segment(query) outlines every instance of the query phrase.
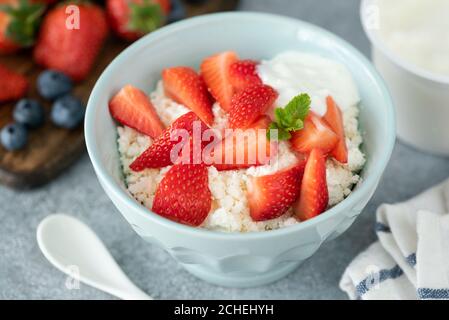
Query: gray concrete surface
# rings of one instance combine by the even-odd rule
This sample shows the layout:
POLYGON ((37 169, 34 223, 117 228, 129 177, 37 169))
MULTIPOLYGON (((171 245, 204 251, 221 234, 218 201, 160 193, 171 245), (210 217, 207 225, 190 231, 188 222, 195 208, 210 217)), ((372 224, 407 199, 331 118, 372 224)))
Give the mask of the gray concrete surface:
MULTIPOLYGON (((166 299, 346 299, 338 287, 340 276, 353 257, 376 239, 373 230, 374 213, 379 204, 404 200, 442 180, 449 175, 449 160, 420 153, 398 142, 389 166, 377 191, 364 212, 348 232, 333 242, 326 244, 308 261, 300 268, 286 278, 272 285, 250 289, 228 289, 207 284, 190 275, 179 266, 162 250, 144 243, 130 228, 106 196, 97 181, 87 155, 63 175, 49 185, 37 190, 26 192, 16 192, 0 186, 0 299, 108 299, 112 297, 82 284, 79 290, 68 290, 65 285, 66 277, 50 265, 40 253, 35 240, 35 230, 40 220, 50 213, 63 212, 73 214, 89 224, 100 236, 129 277, 143 289, 157 298, 166 299)), ((269 12, 293 16, 327 28, 352 43, 366 55, 369 51, 369 44, 362 31, 358 14, 359 0, 243 0, 239 9, 269 12)))

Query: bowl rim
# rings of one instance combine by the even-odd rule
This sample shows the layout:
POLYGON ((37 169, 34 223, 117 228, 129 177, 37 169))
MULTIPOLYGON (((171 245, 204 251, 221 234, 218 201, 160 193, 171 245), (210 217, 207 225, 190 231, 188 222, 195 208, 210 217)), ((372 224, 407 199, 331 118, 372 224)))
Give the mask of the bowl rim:
POLYGON ((330 32, 312 24, 296 19, 274 14, 250 12, 226 12, 209 14, 191 18, 169 25, 143 37, 120 53, 106 68, 98 79, 92 91, 88 101, 85 120, 85 136, 88 153, 98 178, 103 183, 106 194, 111 198, 117 199, 146 219, 163 227, 177 232, 181 235, 189 235, 206 239, 223 240, 256 240, 266 238, 286 236, 299 233, 303 230, 317 225, 347 210, 355 203, 362 201, 377 185, 390 159, 395 143, 395 115, 392 98, 382 78, 367 58, 349 43, 330 32), (187 226, 170 220, 156 214, 133 199, 115 180, 102 165, 95 141, 94 123, 97 103, 100 93, 104 91, 108 79, 117 65, 124 63, 132 55, 153 42, 173 33, 178 33, 185 29, 195 26, 225 19, 232 20, 236 18, 250 20, 281 22, 303 27, 308 30, 312 30, 324 35, 337 43, 356 59, 360 61, 369 74, 373 76, 375 82, 385 101, 387 110, 385 128, 388 139, 385 143, 378 162, 372 164, 373 168, 371 174, 365 178, 361 184, 347 198, 317 217, 294 225, 264 232, 224 232, 187 226))
POLYGON ((419 77, 436 83, 445 85, 449 85, 449 76, 442 75, 425 69, 414 64, 402 58, 396 53, 388 47, 382 39, 372 29, 368 27, 366 17, 366 10, 370 5, 374 5, 378 0, 362 0, 360 6, 360 17, 362 25, 364 31, 371 43, 375 48, 380 50, 388 59, 398 66, 407 71, 419 77))

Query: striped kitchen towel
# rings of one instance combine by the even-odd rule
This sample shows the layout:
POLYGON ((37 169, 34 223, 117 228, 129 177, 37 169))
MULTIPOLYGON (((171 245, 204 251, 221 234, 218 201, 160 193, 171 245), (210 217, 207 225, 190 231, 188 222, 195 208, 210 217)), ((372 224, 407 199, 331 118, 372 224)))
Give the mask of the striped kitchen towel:
POLYGON ((381 205, 377 211, 377 220, 375 228, 379 241, 373 244, 353 260, 344 273, 340 282, 340 288, 348 294, 351 299, 377 300, 406 299, 449 299, 449 179, 445 182, 405 202, 393 205, 381 205))

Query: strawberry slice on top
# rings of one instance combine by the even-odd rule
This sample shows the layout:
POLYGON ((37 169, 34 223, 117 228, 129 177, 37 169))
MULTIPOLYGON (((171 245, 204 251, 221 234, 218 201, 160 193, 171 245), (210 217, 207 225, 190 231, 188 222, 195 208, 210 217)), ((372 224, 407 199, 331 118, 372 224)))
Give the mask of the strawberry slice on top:
POLYGON ((348 163, 348 152, 345 137, 342 113, 340 109, 337 105, 332 97, 328 96, 326 101, 327 103, 327 111, 324 118, 329 125, 339 138, 337 145, 333 149, 330 154, 338 161, 342 163, 348 163))
POLYGON ((326 176, 326 163, 325 154, 319 149, 313 149, 308 157, 301 185, 301 189, 299 199, 293 206, 295 215, 299 220, 304 221, 312 218, 320 214, 325 211, 328 205, 329 199, 326 176))
MULTIPOLYGON (((195 137, 194 130, 195 126, 198 126, 201 134, 208 128, 198 117, 195 113, 189 112, 176 120, 155 139, 148 149, 137 158, 130 166, 131 170, 138 172, 148 168, 162 168, 174 164, 182 155, 184 146, 188 143, 191 145, 189 159, 191 162, 194 151, 196 153, 197 148, 192 147, 192 138, 195 137), (173 150, 176 146, 177 150, 173 150), (185 133, 189 135, 186 137, 185 133)), ((201 141, 197 143, 201 145, 201 141)), ((197 151, 201 152, 201 148, 197 151)))
POLYGON ((231 101, 231 109, 229 113, 229 128, 240 128, 244 129, 249 127, 259 116, 264 114, 273 104, 278 97, 278 93, 271 87, 267 85, 253 85, 234 95, 231 101))
POLYGON ((110 113, 114 119, 121 123, 153 138, 157 137, 164 131, 164 126, 159 118, 151 101, 144 92, 137 88, 130 85, 126 85, 110 100, 109 105, 110 113))
POLYGON ((305 160, 301 160, 295 165, 270 175, 250 178, 247 184, 247 198, 249 206, 251 218, 255 221, 263 221, 277 218, 283 215, 292 205, 297 199, 300 193, 300 188, 305 166, 305 160))
POLYGON ((292 148, 301 153, 308 153, 315 148, 319 148, 323 153, 327 154, 333 150, 339 141, 339 137, 337 135, 324 120, 312 112, 309 112, 309 114, 305 120, 303 129, 293 132, 291 140, 292 148))
POLYGON ((250 127, 244 130, 236 130, 231 134, 227 136, 218 144, 214 148, 212 157, 214 166, 220 171, 241 169, 267 164, 277 153, 277 142, 267 140, 267 129, 271 121, 268 116, 262 115, 250 127))
POLYGON ((174 67, 163 70, 162 75, 165 93, 168 97, 185 106, 198 115, 199 118, 208 125, 212 125, 214 118, 212 111, 212 100, 203 79, 199 76, 195 70, 189 67, 174 67))
POLYGON ((202 164, 179 164, 173 166, 166 174, 158 186, 153 203, 152 211, 164 217, 177 222, 192 226, 198 226, 206 219, 211 208, 212 200, 212 196, 208 184, 208 171, 206 166, 202 164))
POLYGON ((241 60, 235 62, 231 64, 229 72, 230 74, 230 80, 236 92, 238 92, 244 89, 249 86, 254 85, 261 85, 262 81, 259 76, 257 72, 257 68, 258 62, 253 60, 241 60))
POLYGON ((234 93, 234 89, 230 79, 229 70, 231 65, 238 60, 237 54, 231 51, 227 51, 207 58, 203 61, 200 68, 201 70, 201 74, 211 94, 219 103, 221 108, 229 112, 232 97, 234 93))

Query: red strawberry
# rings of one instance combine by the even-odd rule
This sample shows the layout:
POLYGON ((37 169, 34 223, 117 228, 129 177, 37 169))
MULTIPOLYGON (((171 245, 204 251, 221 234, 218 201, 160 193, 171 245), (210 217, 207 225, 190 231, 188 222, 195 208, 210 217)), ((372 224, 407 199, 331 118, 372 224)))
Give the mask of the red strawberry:
POLYGON ((59 1, 60 0, 31 0, 32 3, 40 3, 48 5, 52 4, 59 1))
POLYGON ((28 47, 34 44, 36 31, 37 31, 42 15, 45 10, 45 6, 42 4, 25 1, 11 0, 0 0, 0 4, 3 8, 0 11, 0 54, 7 54, 12 53, 23 47, 28 47))
POLYGON ((222 109, 226 111, 230 109, 231 100, 234 93, 233 87, 230 81, 229 71, 231 64, 238 60, 238 58, 235 52, 228 51, 220 54, 217 54, 205 59, 201 65, 201 74, 212 95, 219 103, 222 109))
POLYGON ((202 164, 181 164, 179 165, 174 165, 166 174, 160 183, 156 192, 152 209, 157 214, 174 221, 193 226, 198 226, 206 219, 211 208, 212 196, 208 184, 208 171, 206 166, 202 164))
POLYGON ((251 60, 241 60, 233 63, 230 67, 230 80, 236 92, 238 92, 244 89, 249 86, 254 85, 261 85, 262 81, 257 73, 257 69, 258 62, 251 60))
POLYGON ((265 113, 273 104, 278 97, 278 93, 271 87, 267 85, 255 85, 249 87, 238 93, 231 99, 231 109, 229 113, 229 126, 232 128, 247 128, 261 115, 265 113))
POLYGON ((171 5, 169 0, 106 0, 106 11, 111 29, 121 38, 128 41, 133 41, 163 25, 170 10, 171 5))
POLYGON ((213 158, 213 164, 219 171, 247 168, 253 166, 262 165, 268 163, 271 158, 277 153, 277 145, 273 142, 268 141, 266 134, 266 130, 271 122, 270 118, 266 116, 261 116, 251 127, 245 130, 236 130, 230 135, 225 137, 215 148, 213 158))
POLYGON ((305 165, 305 161, 300 161, 298 164, 273 174, 259 177, 254 177, 249 180, 247 184, 247 198, 251 216, 254 221, 263 221, 277 218, 284 214, 293 204, 297 199, 300 193, 300 187, 305 165))
POLYGON ((0 103, 13 100, 17 100, 23 97, 26 93, 28 86, 28 82, 26 78, 22 75, 15 72, 9 69, 5 66, 0 64, 0 103))
POLYGON ((312 218, 320 214, 326 210, 329 198, 326 177, 326 165, 325 154, 319 149, 313 149, 310 154, 307 161, 301 186, 300 196, 298 201, 294 206, 295 215, 299 220, 304 221, 312 218))
POLYGON ((184 105, 197 114, 200 119, 209 125, 213 124, 214 117, 212 111, 212 102, 206 86, 204 82, 198 74, 192 68, 186 67, 176 67, 165 69, 162 74, 165 91, 166 95, 170 97, 177 102, 184 105))
POLYGON ((157 138, 164 130, 164 126, 158 116, 151 101, 145 94, 145 93, 137 88, 130 85, 126 85, 109 101, 109 109, 112 116, 114 118, 121 123, 153 138, 157 138))
POLYGON ((27 0, 32 3, 36 3, 40 4, 49 5, 53 4, 57 2, 59 2, 62 0, 27 0))
POLYGON ((337 135, 340 138, 337 144, 330 154, 337 160, 342 163, 348 163, 348 152, 346 144, 342 114, 340 109, 337 105, 332 97, 328 95, 327 100, 327 111, 324 118, 332 129, 337 135))
POLYGON ((328 154, 335 147, 339 140, 338 136, 333 131, 326 122, 315 114, 309 113, 304 123, 304 128, 293 133, 291 140, 292 147, 297 151, 303 153, 308 153, 315 148, 319 148, 323 153, 328 154))
POLYGON ((34 50, 34 58, 37 63, 48 69, 55 69, 64 73, 71 77, 75 81, 82 81, 89 73, 94 64, 95 60, 101 49, 108 32, 108 27, 106 17, 102 8, 88 2, 71 1, 57 6, 48 12, 42 24, 38 41, 34 50), (76 5, 79 10, 79 21, 76 22, 78 15, 72 13, 72 17, 65 12, 71 12, 70 5, 76 5))
POLYGON ((31 0, 31 2, 39 3, 48 4, 52 4, 59 1, 60 0, 31 0))
POLYGON ((6 13, 2 12, 0 12, 0 54, 7 54, 12 53, 16 51, 20 48, 20 46, 7 36, 7 31, 9 24, 10 19, 6 13))
MULTIPOLYGON (((192 136, 194 132, 194 127, 198 125, 199 133, 202 134, 207 127, 192 111, 176 119, 172 124, 172 125, 163 131, 161 135, 156 138, 150 147, 133 162, 129 167, 134 171, 141 171, 147 168, 159 168, 171 165, 177 161, 182 154, 182 147, 187 143, 191 143, 190 153, 190 157, 197 149, 192 148, 193 144, 191 141, 192 136), (174 147, 179 147, 178 152, 172 156, 171 154, 174 147), (187 132, 189 141, 183 140, 184 136, 182 135, 187 132)), ((200 142, 200 149, 201 147, 201 140, 200 142)), ((201 139, 201 136, 197 138, 201 139)))

